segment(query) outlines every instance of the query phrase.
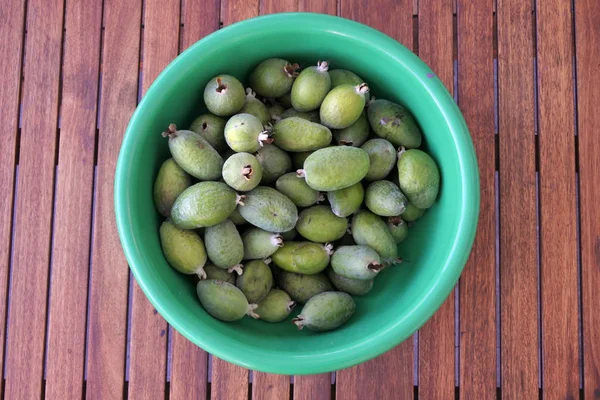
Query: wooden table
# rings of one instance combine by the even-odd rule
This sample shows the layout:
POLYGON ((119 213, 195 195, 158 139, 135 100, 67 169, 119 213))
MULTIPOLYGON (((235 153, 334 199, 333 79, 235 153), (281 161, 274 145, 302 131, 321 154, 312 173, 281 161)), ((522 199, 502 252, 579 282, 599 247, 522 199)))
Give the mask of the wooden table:
POLYGON ((131 399, 289 399, 456 399, 538 399, 600 399, 600 170, 600 0, 497 0, 408 0, 215 0, 24 0, 0 1, 0 124, 3 128, 0 156, 0 356, 4 370, 1 393, 8 399, 113 399, 127 397, 131 399), (377 359, 338 373, 294 378, 247 371, 207 355, 170 328, 147 300, 129 273, 116 232, 113 211, 113 175, 122 135, 136 104, 157 75, 182 50, 221 26, 261 14, 297 10, 337 14, 369 24, 397 39, 427 62, 455 95, 470 128, 478 155, 481 178, 481 213, 477 240, 456 291, 416 336, 377 359))

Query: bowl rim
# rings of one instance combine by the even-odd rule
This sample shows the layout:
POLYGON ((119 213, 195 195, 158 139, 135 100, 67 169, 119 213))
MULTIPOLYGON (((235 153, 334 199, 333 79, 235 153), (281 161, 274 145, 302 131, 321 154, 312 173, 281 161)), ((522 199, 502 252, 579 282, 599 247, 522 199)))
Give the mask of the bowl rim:
POLYGON ((428 321, 451 293, 459 278, 470 254, 474 241, 479 218, 480 194, 478 165, 475 151, 467 125, 458 106, 443 84, 426 64, 406 47, 380 31, 363 24, 337 16, 304 12, 288 12, 255 17, 235 23, 212 33, 198 41, 180 54, 159 74, 139 103, 130 120, 123 138, 116 166, 114 189, 115 216, 118 233, 123 250, 134 277, 148 300, 171 326, 194 344, 215 356, 242 367, 263 372, 291 375, 303 375, 329 372, 350 367, 374 358, 393 348, 408 338, 428 321), (324 356, 296 358, 290 364, 264 357, 245 357, 240 352, 223 345, 221 339, 199 338, 192 335, 189 321, 175 319, 171 316, 174 306, 163 302, 154 294, 153 283, 146 279, 144 269, 139 267, 141 260, 136 251, 135 239, 130 228, 132 222, 128 210, 128 197, 127 192, 128 168, 135 139, 134 131, 149 104, 163 89, 169 86, 170 76, 185 68, 186 61, 204 47, 259 28, 267 24, 287 24, 294 23, 327 26, 327 31, 339 33, 354 40, 371 43, 413 72, 414 76, 434 100, 440 109, 457 148, 460 172, 463 180, 462 194, 464 200, 457 210, 460 216, 457 232, 445 265, 440 272, 438 278, 401 324, 397 323, 378 333, 370 340, 353 346, 349 351, 329 353, 324 356), (408 334, 400 333, 405 324, 416 327, 408 334))

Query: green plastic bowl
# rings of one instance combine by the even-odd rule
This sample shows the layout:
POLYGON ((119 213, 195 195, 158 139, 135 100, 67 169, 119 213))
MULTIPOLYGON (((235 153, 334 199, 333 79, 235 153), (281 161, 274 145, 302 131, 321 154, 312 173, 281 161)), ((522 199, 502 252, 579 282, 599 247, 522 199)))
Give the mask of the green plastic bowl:
POLYGON ((468 258, 475 234, 479 210, 479 184, 476 157, 467 127, 456 104, 441 82, 421 60, 395 40, 369 27, 343 18, 309 13, 285 13, 249 19, 222 29, 201 40, 177 57, 153 83, 132 117, 121 147, 116 173, 115 190, 116 221, 124 252, 137 281, 152 304, 175 329, 198 346, 222 359, 253 370, 284 374, 313 374, 343 369, 376 357, 408 338, 430 318, 452 291, 468 258), (339 329, 325 333, 315 333, 306 329, 299 331, 289 320, 275 324, 246 318, 234 323, 220 322, 206 313, 198 301, 192 279, 176 272, 166 263, 161 250, 158 231, 163 220, 153 208, 152 188, 159 166, 169 155, 167 141, 160 135, 171 122, 185 129, 197 115, 204 111, 202 99, 204 85, 210 78, 222 73, 229 73, 243 80, 255 65, 269 57, 281 57, 300 62, 304 66, 314 64, 318 60, 329 60, 332 67, 352 70, 367 81, 374 96, 404 104, 414 115, 424 132, 426 149, 436 159, 441 171, 442 185, 438 201, 411 229, 408 239, 400 247, 400 255, 409 262, 384 270, 377 278, 373 290, 366 296, 356 297, 357 309, 350 321, 339 329))

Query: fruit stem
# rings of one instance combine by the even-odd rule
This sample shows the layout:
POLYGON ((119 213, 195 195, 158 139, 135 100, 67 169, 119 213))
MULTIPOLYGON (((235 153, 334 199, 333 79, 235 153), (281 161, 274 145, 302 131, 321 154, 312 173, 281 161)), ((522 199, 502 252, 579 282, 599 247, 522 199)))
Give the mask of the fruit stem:
POLYGON ((297 303, 295 301, 291 301, 287 303, 287 307, 286 307, 288 311, 292 311, 295 307, 297 303))
POLYGON ((172 123, 172 124, 169 125, 167 131, 163 132, 162 131, 162 136, 165 137, 173 138, 177 136, 177 134, 176 125, 172 123))
POLYGON ((292 64, 288 63, 283 67, 284 71, 288 78, 292 78, 297 77, 299 73, 296 70, 300 68, 299 64, 296 63, 292 64))
POLYGON ((408 261, 403 260, 401 257, 398 257, 390 260, 386 260, 385 264, 389 266, 393 265, 394 264, 400 264, 408 261))
POLYGON ((249 87, 247 88, 246 89, 246 98, 256 98, 256 93, 252 90, 253 89, 249 87))
POLYGON ((270 240, 272 244, 278 247, 283 247, 284 243, 283 238, 280 234, 276 234, 272 236, 270 240))
POLYGON ((370 100, 366 103, 366 107, 368 107, 377 99, 373 96, 371 96, 370 100))
POLYGON ((377 273, 381 271, 385 266, 384 264, 380 264, 376 262, 371 262, 371 263, 367 265, 367 268, 372 271, 377 273))
POLYGON ((298 330, 301 330, 304 326, 304 316, 303 318, 300 314, 299 316, 293 319, 292 318, 292 322, 298 327, 298 330))
POLYGON ((236 194, 236 204, 243 206, 245 205, 245 201, 247 198, 247 196, 246 195, 242 195, 236 194))
POLYGON ((352 141, 340 140, 339 143, 340 146, 352 146, 353 144, 353 142, 352 141))
POLYGON ((319 192, 318 195, 316 203, 319 204, 321 202, 325 201, 326 197, 325 199, 325 194, 321 192, 319 192))
POLYGON ((263 147, 265 143, 268 144, 273 143, 274 139, 270 137, 270 132, 267 130, 265 130, 258 135, 258 141, 261 147, 263 147))
POLYGON ((301 178, 305 178, 306 176, 305 170, 303 169, 299 169, 296 171, 297 177, 301 178))
POLYGON ((328 67, 329 65, 327 61, 319 61, 317 64, 317 71, 322 73, 328 71, 328 67))
POLYGON ((400 158, 406 150, 404 146, 400 146, 402 147, 399 147, 397 155, 399 159, 400 158))
POLYGON ((363 94, 363 95, 369 92, 369 88, 367 84, 365 83, 361 83, 360 85, 356 86, 356 92, 359 94, 363 94))
POLYGON ((243 273, 243 264, 236 264, 228 269, 227 271, 230 273, 234 272, 235 271, 238 275, 242 275, 243 273))
POLYGON ((248 307, 247 311, 247 315, 255 319, 259 319, 259 315, 255 313, 255 311, 258 306, 257 304, 249 304, 248 307))
POLYGON ((202 280, 207 279, 207 275, 205 271, 204 270, 204 266, 200 266, 195 272, 199 278, 200 279, 202 280))
POLYGON ((390 223, 391 224, 397 227, 398 226, 402 225, 404 223, 403 219, 399 216, 395 216, 393 217, 389 217, 389 219, 388 219, 390 223))
POLYGON ((252 166, 250 165, 245 165, 242 169, 242 176, 243 176, 245 180, 250 180, 252 176, 253 172, 252 166))
POLYGON ((215 92, 222 93, 226 92, 227 86, 227 85, 223 83, 221 78, 219 77, 216 78, 217 85, 218 85, 215 92))
POLYGON ((326 243, 324 246, 324 248, 328 255, 330 256, 334 253, 333 248, 333 244, 331 243, 326 243))
POLYGON ((263 262, 268 265, 272 262, 272 259, 269 257, 265 259, 264 258, 263 262))

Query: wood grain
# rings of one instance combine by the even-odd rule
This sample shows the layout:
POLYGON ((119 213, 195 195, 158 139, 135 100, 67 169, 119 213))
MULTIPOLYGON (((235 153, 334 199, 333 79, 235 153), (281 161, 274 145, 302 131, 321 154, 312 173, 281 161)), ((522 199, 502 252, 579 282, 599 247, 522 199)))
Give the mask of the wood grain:
POLYGON ((61 106, 62 124, 59 149, 52 256, 51 286, 48 323, 48 343, 46 373, 46 399, 73 399, 82 397, 84 374, 87 297, 94 170, 95 137, 102 13, 102 2, 89 0, 80 2, 66 2, 62 99, 61 106))
MULTIPOLYGON (((351 368, 339 371, 336 376, 336 392, 337 398, 346 399, 383 398, 408 399, 414 396, 413 376, 414 366, 413 362, 414 348, 412 337, 378 358, 351 368), (381 385, 381 381, 372 377, 383 376, 390 378, 385 385, 381 385)), ((364 2, 356 0, 345 0, 340 4, 340 16, 363 23, 381 31, 397 40, 409 49, 413 49, 412 0, 406 0, 394 2, 378 0, 372 2, 366 7, 364 2)))
POLYGON ((29 0, 26 25, 27 29, 26 52, 27 57, 24 67, 22 127, 20 144, 19 173, 17 185, 18 194, 15 204, 16 209, 8 332, 7 341, 5 399, 23 399, 40 398, 42 391, 50 250, 54 191, 55 157, 59 100, 59 85, 63 23, 63 0, 29 0))
POLYGON ((259 14, 262 15, 285 12, 294 12, 298 11, 298 0, 259 0, 259 14))
POLYGON ((257 17, 259 10, 259 0, 238 1, 236 0, 221 0, 221 19, 224 27, 225 26, 232 24, 248 18, 257 17))
POLYGON ((220 6, 220 0, 201 1, 187 0, 182 0, 181 14, 181 19, 183 26, 181 29, 181 36, 180 51, 186 50, 190 46, 196 42, 219 28, 220 6))
POLYGON ((538 394, 539 351, 538 328, 538 281, 537 264, 535 151, 533 46, 531 4, 517 0, 499 0, 498 5, 498 71, 499 93, 499 143, 500 169, 499 173, 500 201, 500 235, 501 329, 502 394, 508 398, 535 398, 538 394))
MULTIPOLYGON (((427 399, 448 399, 453 398, 455 390, 455 309, 454 292, 452 292, 440 308, 419 332, 419 397, 427 399)), ((453 27, 452 0, 419 0, 419 55, 430 67, 452 94, 453 92, 453 27)))
MULTIPOLYGON (((6 318, 11 242, 11 230, 12 226, 15 167, 17 153, 19 109, 19 98, 21 82, 25 11, 25 1, 0 1, 0 13, 3 17, 3 22, 0 26, 0 35, 3 39, 3 44, 0 48, 0 123, 6 130, 7 134, 3 139, 0 155, 0 192, 4 195, 0 196, 0 327, 4 327, 6 318)), ((4 369, 4 347, 3 344, 0 348, 0 368, 4 369)), ((5 329, 0 329, 0 343, 5 344, 5 329)), ((0 384, 0 392, 4 383, 3 380, 0 384)))
MULTIPOLYGON (((133 285, 130 353, 129 397, 148 399, 152 398, 161 399, 165 396, 167 348, 167 323, 156 311, 144 294, 135 280, 133 285)), ((159 73, 178 55, 179 24, 180 18, 180 0, 146 0, 145 5, 143 38, 142 91, 144 95, 159 73)))
POLYGON ((331 400, 331 374, 318 374, 316 375, 310 375, 296 376, 294 377, 293 398, 295 400, 331 400))
POLYGON ((90 279, 87 375, 86 398, 91 399, 122 399, 124 394, 129 272, 116 229, 113 190, 115 168, 122 138, 129 120, 136 106, 140 37, 141 29, 137 21, 141 21, 142 1, 122 2, 118 0, 105 0, 104 21, 105 26, 102 59, 101 99, 99 113, 99 127, 96 193, 92 248, 92 267, 90 279))
POLYGON ((247 398, 249 389, 248 378, 248 370, 235 365, 213 356, 212 359, 212 373, 211 400, 242 400, 247 398))
POLYGON ((600 69, 600 3, 596 0, 576 1, 575 8, 576 45, 577 63, 577 95, 579 152, 581 255, 582 271, 583 334, 584 385, 585 399, 600 399, 600 312, 598 308, 598 288, 600 288, 600 215, 597 211, 597 203, 600 196, 598 185, 600 181, 600 143, 598 139, 597 130, 600 125, 600 116, 595 105, 600 104, 600 77, 598 73, 600 69))
POLYGON ((337 14, 337 0, 298 0, 298 11, 303 12, 310 12, 326 14, 333 15, 337 14))
POLYGON ((574 130, 572 20, 569 2, 554 0, 537 1, 537 31, 539 154, 540 166, 539 177, 540 187, 542 331, 543 389, 545 398, 576 398, 579 394, 578 331, 576 199, 574 130))
POLYGON ((271 374, 256 372, 253 373, 252 392, 252 400, 271 400, 288 399, 290 395, 290 377, 287 375, 271 374))
POLYGON ((470 257, 465 267, 459 282, 460 312, 460 399, 488 399, 496 397, 496 355, 495 286, 495 211, 494 180, 495 164, 493 66, 493 43, 492 14, 493 0, 458 0, 457 8, 458 50, 458 101, 472 136, 478 160, 480 179, 480 212, 477 233, 470 257))

